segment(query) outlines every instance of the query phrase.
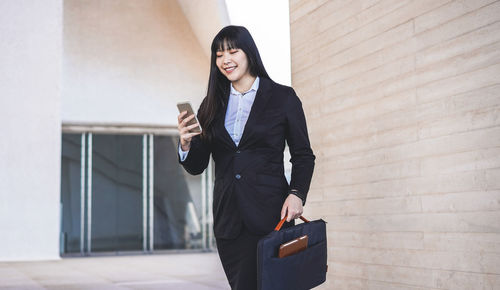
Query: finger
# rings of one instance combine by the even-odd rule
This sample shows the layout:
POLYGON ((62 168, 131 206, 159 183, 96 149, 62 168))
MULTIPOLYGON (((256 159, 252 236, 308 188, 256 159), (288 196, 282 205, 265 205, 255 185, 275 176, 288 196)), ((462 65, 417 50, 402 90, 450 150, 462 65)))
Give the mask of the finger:
POLYGON ((290 222, 292 219, 294 215, 293 210, 289 210, 287 218, 287 222, 290 222))
POLYGON ((182 118, 182 119, 179 123, 179 125, 184 126, 186 126, 184 125, 192 119, 192 117, 190 117, 195 115, 193 115, 186 117, 182 118))
POLYGON ((293 219, 299 218, 298 217, 298 211, 295 211, 295 213, 293 217, 293 219))
MULTIPOLYGON (((194 124, 187 126, 183 126, 179 128, 179 131, 182 133, 180 134, 187 133, 192 129, 197 127, 200 125, 197 123, 195 124, 194 124)), ((199 133, 201 133, 200 131, 199 133)))
POLYGON ((194 123, 196 124, 193 124, 187 127, 187 128, 192 129, 198 127, 198 123, 194 123))
POLYGON ((189 129, 187 127, 183 127, 179 129, 180 135, 185 135, 189 133, 189 129))
POLYGON ((184 118, 182 122, 185 124, 186 123, 192 119, 194 118, 194 114, 193 114, 189 116, 185 118, 184 118))
POLYGON ((180 123, 182 120, 184 115, 187 114, 187 111, 182 111, 178 116, 178 122, 180 123))
POLYGON ((189 133, 185 135, 188 135, 188 138, 191 137, 201 134, 201 132, 198 132, 194 133, 189 133))
POLYGON ((287 207, 285 204, 282 208, 281 213, 281 219, 283 219, 285 217, 287 209, 287 207))
POLYGON ((185 123, 183 118, 182 120, 179 120, 178 125, 178 129, 180 130, 185 127, 185 123))

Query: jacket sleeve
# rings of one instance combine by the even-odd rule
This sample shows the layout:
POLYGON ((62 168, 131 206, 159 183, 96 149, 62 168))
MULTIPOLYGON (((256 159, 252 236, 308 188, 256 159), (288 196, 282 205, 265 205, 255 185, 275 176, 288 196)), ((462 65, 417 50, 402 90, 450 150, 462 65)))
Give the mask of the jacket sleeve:
POLYGON ((310 146, 305 117, 301 102, 292 87, 286 102, 286 113, 287 125, 285 138, 289 147, 291 157, 290 161, 292 165, 290 185, 289 189, 295 189, 298 196, 302 198, 304 206, 314 170, 315 160, 315 156, 310 146))
MULTIPOLYGON (((193 175, 197 175, 202 173, 206 169, 208 165, 209 159, 211 153, 208 145, 200 139, 200 135, 192 136, 190 148, 186 157, 183 161, 178 153, 178 161, 184 168, 187 172, 193 175)), ((180 145, 180 137, 178 140, 178 148, 180 145)))

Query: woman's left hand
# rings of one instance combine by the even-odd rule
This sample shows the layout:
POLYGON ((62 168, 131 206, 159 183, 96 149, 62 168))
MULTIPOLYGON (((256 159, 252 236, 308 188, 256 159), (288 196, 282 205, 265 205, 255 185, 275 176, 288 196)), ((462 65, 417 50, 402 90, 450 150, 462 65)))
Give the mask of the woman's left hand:
POLYGON ((297 196, 293 194, 289 194, 283 205, 281 212, 281 218, 282 220, 287 213, 288 210, 287 222, 289 222, 293 219, 299 218, 302 215, 303 211, 303 203, 301 199, 297 196))

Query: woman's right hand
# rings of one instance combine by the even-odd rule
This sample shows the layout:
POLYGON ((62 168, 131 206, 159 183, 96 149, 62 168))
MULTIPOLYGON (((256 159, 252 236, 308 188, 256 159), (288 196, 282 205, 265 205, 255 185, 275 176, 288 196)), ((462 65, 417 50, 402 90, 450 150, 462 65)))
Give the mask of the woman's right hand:
POLYGON ((194 114, 191 115, 185 118, 184 117, 187 113, 187 111, 182 111, 178 116, 178 127, 180 138, 181 145, 181 149, 184 151, 188 151, 189 150, 192 137, 202 133, 201 132, 191 133, 188 131, 190 130, 197 127, 198 123, 193 124, 189 126, 186 126, 187 122, 194 118, 194 114))

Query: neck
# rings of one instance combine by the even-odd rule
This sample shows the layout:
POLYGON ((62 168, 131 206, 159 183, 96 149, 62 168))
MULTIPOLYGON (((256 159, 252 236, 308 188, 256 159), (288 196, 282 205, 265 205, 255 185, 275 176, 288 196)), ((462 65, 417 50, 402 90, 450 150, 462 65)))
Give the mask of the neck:
POLYGON ((233 82, 232 83, 233 86, 238 92, 243 93, 249 90, 252 86, 252 85, 256 78, 255 76, 251 76, 249 73, 238 80, 233 82))

